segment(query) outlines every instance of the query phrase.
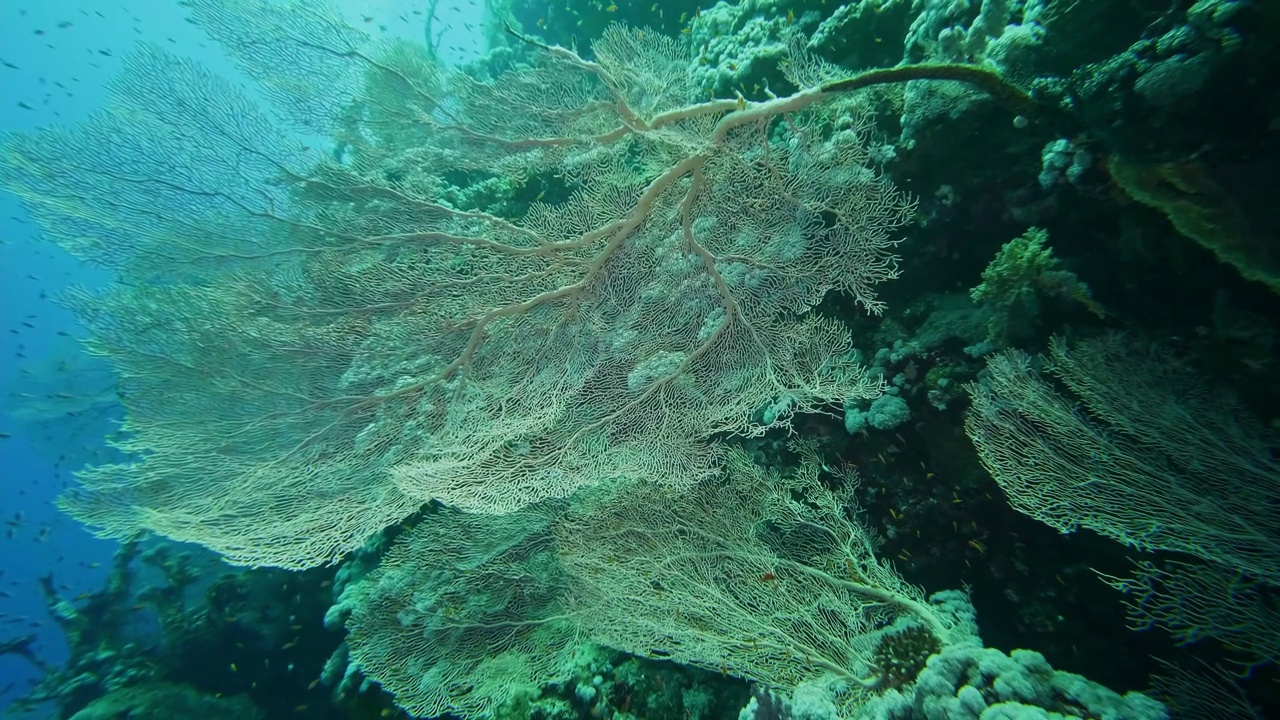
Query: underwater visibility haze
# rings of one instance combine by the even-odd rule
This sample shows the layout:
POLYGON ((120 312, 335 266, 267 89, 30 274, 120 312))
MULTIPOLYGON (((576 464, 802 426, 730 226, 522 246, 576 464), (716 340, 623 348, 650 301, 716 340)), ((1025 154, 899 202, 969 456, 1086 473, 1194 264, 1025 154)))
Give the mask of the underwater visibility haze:
POLYGON ((745 0, 713 3, 509 0, 199 0, 55 2, 0 7, 3 373, 0 602, 0 713, 12 718, 455 718, 461 720, 1223 720, 1280 716, 1280 91, 1280 4, 1266 0, 745 0))

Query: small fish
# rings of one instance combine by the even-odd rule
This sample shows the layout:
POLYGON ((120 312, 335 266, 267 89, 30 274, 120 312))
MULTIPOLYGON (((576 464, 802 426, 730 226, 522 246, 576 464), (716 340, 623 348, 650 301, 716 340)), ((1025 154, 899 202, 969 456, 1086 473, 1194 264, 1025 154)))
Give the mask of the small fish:
POLYGON ((25 103, 20 101, 16 104, 19 108, 27 110, 33 110, 35 109, 25 103))

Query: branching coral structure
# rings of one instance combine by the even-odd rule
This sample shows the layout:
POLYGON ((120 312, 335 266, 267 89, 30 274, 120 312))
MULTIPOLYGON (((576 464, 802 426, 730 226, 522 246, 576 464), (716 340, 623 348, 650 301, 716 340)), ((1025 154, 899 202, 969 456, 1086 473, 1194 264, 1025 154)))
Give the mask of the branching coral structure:
POLYGON ((469 511, 505 513, 615 477, 638 477, 683 488, 712 475, 723 461, 712 435, 756 435, 800 412, 831 411, 849 398, 875 396, 880 385, 853 362, 848 332, 835 320, 807 312, 832 291, 847 293, 872 313, 882 310, 874 287, 897 274, 892 248, 914 205, 869 162, 861 114, 822 83, 764 102, 696 99, 684 43, 640 29, 612 27, 592 46, 593 61, 562 47, 524 41, 529 60, 489 80, 442 68, 422 46, 372 38, 339 22, 323 5, 192 0, 192 14, 259 84, 255 96, 153 46, 129 58, 104 110, 80 125, 5 138, 0 183, 20 195, 51 236, 82 257, 115 270, 121 280, 101 292, 75 291, 65 299, 93 333, 92 349, 110 360, 126 397, 129 462, 90 468, 61 504, 106 535, 124 537, 142 528, 206 545, 239 564, 299 567, 328 563, 432 499, 469 511), (453 187, 493 181, 549 187, 511 212, 459 205, 453 187), (336 139, 324 150, 297 139, 299 131, 336 139), (761 419, 759 409, 782 398, 787 410, 761 419), (832 118, 854 118, 833 133, 832 118))

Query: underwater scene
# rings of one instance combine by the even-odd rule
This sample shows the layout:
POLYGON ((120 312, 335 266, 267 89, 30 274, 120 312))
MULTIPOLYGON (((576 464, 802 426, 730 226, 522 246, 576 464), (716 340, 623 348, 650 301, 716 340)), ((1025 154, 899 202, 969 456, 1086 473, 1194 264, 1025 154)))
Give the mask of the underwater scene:
POLYGON ((9 0, 0 18, 0 718, 69 720, 1228 720, 1280 717, 1280 2, 1260 0, 9 0))

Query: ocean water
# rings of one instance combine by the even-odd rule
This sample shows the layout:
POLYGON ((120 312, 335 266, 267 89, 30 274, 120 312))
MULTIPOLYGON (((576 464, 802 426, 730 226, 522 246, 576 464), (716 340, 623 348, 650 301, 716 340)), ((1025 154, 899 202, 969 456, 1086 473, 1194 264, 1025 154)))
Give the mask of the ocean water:
MULTIPOLYGON (((4 388, 0 423, 0 515, 4 521, 0 573, 0 642, 33 634, 32 651, 42 662, 56 666, 67 662, 65 639, 52 619, 38 579, 51 576, 61 597, 71 599, 101 588, 118 542, 93 537, 85 527, 58 511, 53 502, 73 481, 73 472, 86 464, 117 456, 104 438, 116 436, 123 417, 109 369, 87 357, 77 342, 87 334, 56 298, 69 287, 101 288, 114 278, 110 271, 82 263, 46 239, 15 196, 0 192, 0 324, 4 329, 0 367, 0 388, 4 388)), ((57 0, 50 2, 7 2, 0 9, 0 56, 7 63, 0 78, 0 132, 10 133, 81 122, 104 105, 109 81, 120 71, 120 62, 138 42, 155 43, 226 76, 244 79, 219 48, 186 20, 186 12, 173 0, 133 0, 111 4, 57 0)), ((343 2, 335 7, 354 25, 364 25, 366 17, 377 16, 384 35, 420 40, 424 33, 420 4, 399 0, 377 0, 370 2, 343 2)), ((440 3, 435 26, 451 40, 441 53, 454 63, 469 61, 478 53, 479 44, 463 23, 476 23, 480 10, 474 2, 440 3)), ((0 708, 24 694, 42 673, 28 659, 14 653, 0 655, 0 708)))
MULTIPOLYGON (((67 381, 68 388, 54 389, 72 369, 56 370, 79 353, 72 339, 84 336, 71 314, 55 302, 57 294, 74 283, 100 287, 110 276, 102 270, 87 267, 45 239, 20 202, 7 193, 0 197, 4 212, 0 225, 4 339, 0 375, 5 389, 0 494, 5 523, 3 620, 6 638, 35 634, 32 650, 50 664, 66 662, 65 640, 50 619, 37 579, 50 575, 70 598, 100 586, 116 543, 96 539, 52 506, 56 496, 66 488, 77 465, 102 449, 120 414, 94 415, 91 421, 68 417, 74 406, 48 409, 49 420, 21 429, 12 414, 25 399, 18 394, 79 392, 80 381, 67 381), (53 376, 54 384, 28 382, 34 372, 53 376)), ((134 21, 138 15, 118 6, 84 14, 76 3, 9 3, 0 9, 0 29, 7 71, 0 82, 7 100, 0 112, 0 126, 6 132, 21 132, 56 123, 78 123, 103 103, 107 81, 118 69, 119 57, 99 54, 135 34, 133 28, 167 28, 189 43, 196 42, 170 4, 157 2, 139 8, 147 24, 134 21)), ((4 705, 25 693, 39 673, 31 663, 16 654, 0 656, 4 705)))
POLYGON ((0 5, 0 672, 0 716, 27 718, 334 718, 860 720, 1065 716, 1138 720, 1271 717, 1280 712, 1280 217, 1272 195, 1280 168, 1280 6, 1260 0, 1082 3, 1053 0, 747 0, 715 3, 506 0, 13 2, 0 5))

